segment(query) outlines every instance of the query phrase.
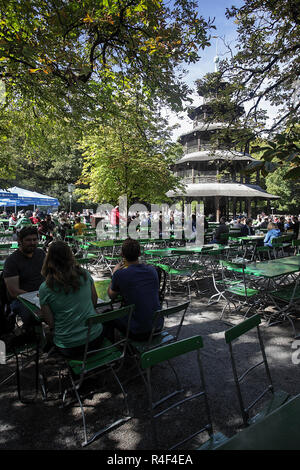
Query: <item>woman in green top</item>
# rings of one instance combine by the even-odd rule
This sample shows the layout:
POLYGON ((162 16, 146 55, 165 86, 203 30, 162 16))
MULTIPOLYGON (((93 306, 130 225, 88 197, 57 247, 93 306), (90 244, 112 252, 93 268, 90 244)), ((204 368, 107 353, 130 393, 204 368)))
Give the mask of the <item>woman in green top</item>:
MULTIPOLYGON (((90 316, 95 314, 95 309, 97 302, 97 295, 93 280, 90 274, 77 264, 72 251, 66 243, 61 241, 57 241, 50 244, 46 258, 42 269, 42 273, 46 281, 42 283, 39 290, 39 296, 41 308, 41 317, 54 331, 54 343, 63 355, 67 357, 76 357, 83 353, 87 334, 86 319, 90 316)), ((93 325, 90 335, 89 350, 100 348, 103 337, 103 328, 101 324, 93 325)))

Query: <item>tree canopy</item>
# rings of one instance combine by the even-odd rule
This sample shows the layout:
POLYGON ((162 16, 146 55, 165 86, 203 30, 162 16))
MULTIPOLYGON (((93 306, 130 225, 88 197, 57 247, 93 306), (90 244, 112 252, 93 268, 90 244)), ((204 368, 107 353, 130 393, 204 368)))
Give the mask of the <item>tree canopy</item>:
POLYGON ((282 166, 285 168, 284 175, 284 180, 298 179, 300 175, 300 124, 287 128, 284 132, 274 135, 272 139, 268 140, 259 140, 252 145, 252 151, 257 161, 251 163, 248 168, 248 172, 260 170, 263 176, 266 176, 282 166))
POLYGON ((39 106, 45 108, 50 102, 53 109, 60 113, 67 114, 74 119, 84 115, 103 116, 113 103, 116 90, 130 87, 131 80, 138 81, 143 92, 167 103, 175 109, 179 109, 188 89, 176 74, 179 64, 196 62, 199 57, 199 50, 209 45, 208 31, 212 25, 210 20, 206 21, 197 14, 196 2, 188 0, 177 0, 170 5, 160 0, 0 0, 1 19, 0 24, 0 77, 5 81, 7 92, 7 101, 34 101, 39 106))
MULTIPOLYGON (((299 0, 282 1, 274 0, 246 0, 241 8, 233 7, 226 11, 227 18, 236 18, 238 37, 235 50, 230 48, 230 58, 220 61, 220 71, 224 79, 228 80, 234 88, 234 93, 237 104, 251 103, 246 117, 253 117, 257 123, 262 118, 260 107, 265 100, 277 109, 277 115, 274 122, 268 127, 268 131, 281 130, 286 126, 298 121, 300 104, 299 95, 300 84, 299 80, 300 66, 300 27, 299 0)), ((266 127, 258 129, 266 133, 266 127)))
POLYGON ((148 203, 158 203, 166 200, 166 192, 179 186, 179 179, 171 173, 170 167, 175 160, 182 156, 182 147, 178 144, 171 141, 170 132, 165 121, 157 114, 152 111, 144 104, 138 102, 128 95, 127 100, 123 97, 122 112, 104 125, 100 125, 87 130, 80 144, 80 149, 85 157, 82 174, 79 180, 81 186, 76 192, 82 195, 81 199, 96 202, 103 202, 116 203, 121 195, 126 195, 129 203, 140 201, 148 203))

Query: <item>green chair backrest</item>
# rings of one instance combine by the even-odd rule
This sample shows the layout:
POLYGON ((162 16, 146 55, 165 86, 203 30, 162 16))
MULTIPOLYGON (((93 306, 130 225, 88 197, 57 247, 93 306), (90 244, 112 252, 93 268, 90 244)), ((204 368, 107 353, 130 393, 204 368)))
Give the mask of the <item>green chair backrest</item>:
POLYGON ((100 247, 110 247, 114 246, 114 241, 112 240, 103 240, 101 241, 97 241, 97 245, 95 246, 100 247))
POLYGON ((153 327, 152 332, 149 339, 149 344, 151 344, 151 341, 158 324, 159 319, 162 317, 167 317, 171 315, 174 315, 180 312, 183 312, 179 323, 178 324, 176 332, 174 335, 174 339, 177 339, 180 333, 181 329, 185 316, 187 310, 189 306, 190 302, 189 301, 182 304, 180 304, 174 307, 171 307, 157 311, 155 313, 153 321, 153 327))
POLYGON ((117 310, 111 310, 108 312, 90 316, 86 321, 86 326, 90 326, 95 324, 104 323, 117 319, 122 318, 128 315, 132 314, 133 311, 135 307, 134 305, 130 305, 117 310))
POLYGON ((244 270, 246 267, 246 265, 242 263, 238 263, 230 261, 222 260, 220 260, 220 265, 223 267, 234 270, 244 270))
POLYGON ((282 243, 282 237, 274 237, 271 241, 272 246, 280 246, 282 243))
POLYGON ((235 339, 239 337, 243 334, 250 330, 261 323, 261 320, 260 315, 256 314, 251 317, 250 318, 231 328, 225 332, 225 340, 227 344, 231 342, 235 339))
POLYGON ((203 341, 201 336, 195 336, 189 338, 177 341, 177 342, 162 346, 146 352, 142 354, 141 359, 141 365, 142 369, 146 369, 162 362, 181 355, 192 351, 197 350, 203 347, 203 341))

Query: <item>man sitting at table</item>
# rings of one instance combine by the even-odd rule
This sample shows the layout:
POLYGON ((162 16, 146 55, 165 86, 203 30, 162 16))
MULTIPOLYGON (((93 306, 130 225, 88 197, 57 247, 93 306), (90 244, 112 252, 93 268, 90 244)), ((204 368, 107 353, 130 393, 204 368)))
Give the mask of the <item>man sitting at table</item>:
POLYGON ((228 236, 227 237, 225 236, 230 234, 229 233, 229 227, 230 226, 226 225, 226 219, 225 217, 221 217, 220 219, 220 223, 216 230, 215 229, 215 234, 213 240, 209 243, 218 244, 226 244, 228 240, 228 236), (222 234, 227 234, 225 235, 224 235, 222 234), (222 235, 223 235, 223 237, 221 236, 222 235))
POLYGON ((268 231, 264 239, 264 245, 267 246, 272 247, 272 242, 273 238, 276 238, 280 236, 281 234, 280 230, 277 227, 273 222, 270 222, 268 225, 268 231))
POLYGON ((75 219, 74 230, 76 234, 77 235, 79 236, 83 234, 83 232, 86 227, 86 225, 85 224, 81 222, 81 218, 80 217, 76 217, 75 219))
POLYGON ((244 224, 242 223, 244 219, 245 218, 240 217, 239 218, 238 217, 233 225, 233 228, 236 229, 242 229, 244 226, 244 224))
POLYGON ((252 226, 252 220, 251 218, 247 218, 246 221, 241 230, 241 236, 247 236, 254 235, 255 233, 255 231, 253 227, 252 226))
MULTIPOLYGON (((125 260, 114 267, 111 285, 108 289, 108 294, 111 299, 115 299, 120 293, 122 297, 125 305, 135 304, 135 309, 131 320, 129 338, 142 341, 147 340, 152 330, 153 324, 154 313, 161 308, 159 300, 159 281, 156 269, 152 266, 146 264, 140 263, 139 259, 140 253, 141 255, 139 241, 128 238, 123 242, 122 249, 122 257, 125 260)), ((113 327, 124 333, 126 332, 127 318, 116 320, 107 324, 107 336, 111 338, 113 327)), ((163 327, 163 319, 155 326, 158 331, 163 327)))
POLYGON ((35 323, 30 312, 17 298, 19 294, 38 290, 44 279, 41 272, 45 255, 45 251, 37 247, 38 243, 38 232, 36 228, 31 225, 22 228, 18 235, 18 249, 11 254, 6 260, 4 266, 3 275, 10 301, 10 306, 13 313, 21 317, 25 330, 31 331, 30 327, 35 323))

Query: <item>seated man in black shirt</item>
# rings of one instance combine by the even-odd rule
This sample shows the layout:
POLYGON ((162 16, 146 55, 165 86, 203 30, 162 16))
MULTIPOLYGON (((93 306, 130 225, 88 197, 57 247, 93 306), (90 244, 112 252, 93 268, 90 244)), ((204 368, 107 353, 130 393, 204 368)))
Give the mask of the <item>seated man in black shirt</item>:
POLYGON ((255 231, 253 227, 252 226, 252 220, 251 218, 247 218, 245 224, 241 230, 241 236, 246 236, 255 235, 255 231))
POLYGON ((230 226, 226 225, 226 219, 225 217, 221 217, 220 219, 220 223, 216 230, 215 229, 215 234, 213 239, 210 243, 222 244, 226 244, 228 240, 229 231, 229 227, 230 226))
MULTIPOLYGON (((115 299, 120 293, 122 297, 125 305, 135 304, 135 308, 131 320, 129 337, 138 341, 146 340, 150 335, 153 325, 153 320, 155 312, 161 308, 159 300, 159 281, 156 269, 152 266, 146 264, 140 263, 139 258, 140 254, 140 246, 138 241, 130 238, 123 242, 122 249, 122 254, 124 262, 119 264, 114 268, 111 285, 108 290, 108 294, 111 299, 115 299)), ((110 323, 109 327, 114 327, 123 332, 126 332, 127 319, 120 319, 110 323)), ((160 319, 159 324, 155 325, 158 331, 163 327, 163 319, 160 319)), ((108 335, 111 336, 111 329, 108 335)))
POLYGON ((21 317, 25 328, 28 327, 34 323, 30 311, 17 299, 18 295, 28 292, 38 290, 41 284, 44 280, 41 271, 45 256, 45 252, 41 249, 37 247, 38 243, 38 233, 36 227, 28 226, 21 229, 18 235, 18 249, 9 256, 5 261, 3 275, 9 297, 11 300, 10 306, 12 311, 21 317))

